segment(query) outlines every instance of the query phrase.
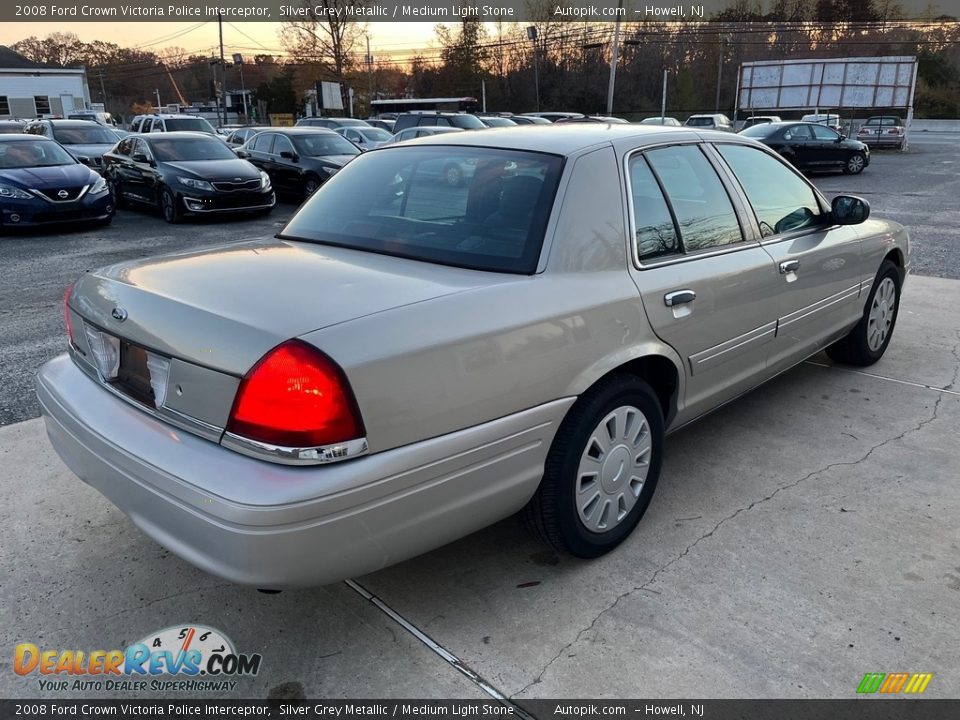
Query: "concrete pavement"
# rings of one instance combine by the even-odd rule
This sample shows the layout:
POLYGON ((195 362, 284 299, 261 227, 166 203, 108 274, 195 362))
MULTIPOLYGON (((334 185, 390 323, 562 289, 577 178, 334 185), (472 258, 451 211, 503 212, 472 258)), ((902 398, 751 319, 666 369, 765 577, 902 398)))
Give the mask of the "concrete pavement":
MULTIPOLYGON (((665 466, 656 497, 639 528, 615 553, 590 563, 559 556, 530 538, 513 518, 426 555, 357 581, 505 695, 517 697, 851 697, 864 672, 933 672, 926 697, 960 697, 956 650, 960 642, 960 483, 960 281, 913 276, 908 281, 895 335, 885 359, 865 372, 831 366, 821 355, 668 439, 665 466)), ((480 696, 481 690, 431 649, 345 584, 268 596, 206 576, 143 537, 124 516, 67 471, 49 448, 39 419, 0 428, 0 492, 0 648, 0 697, 51 696, 11 671, 13 645, 29 641, 53 648, 114 648, 170 625, 192 620, 219 627, 245 652, 262 652, 264 667, 256 680, 241 682, 235 696, 297 695, 335 697, 480 696)))

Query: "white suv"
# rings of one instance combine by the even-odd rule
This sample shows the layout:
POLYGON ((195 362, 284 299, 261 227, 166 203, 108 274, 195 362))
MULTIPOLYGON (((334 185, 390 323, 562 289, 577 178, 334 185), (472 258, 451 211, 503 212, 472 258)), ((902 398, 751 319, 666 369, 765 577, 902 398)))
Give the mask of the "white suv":
POLYGON ((204 118, 196 115, 182 114, 156 114, 136 116, 131 125, 131 132, 138 133, 148 133, 182 131, 192 131, 205 133, 213 135, 218 135, 212 125, 204 118))

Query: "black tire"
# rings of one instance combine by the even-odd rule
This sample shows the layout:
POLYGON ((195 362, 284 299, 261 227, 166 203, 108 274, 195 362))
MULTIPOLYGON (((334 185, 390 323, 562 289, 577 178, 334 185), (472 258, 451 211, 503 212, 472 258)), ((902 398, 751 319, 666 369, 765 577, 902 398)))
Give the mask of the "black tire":
POLYGON ((902 279, 901 269, 886 259, 881 265, 868 297, 861 319, 847 335, 825 349, 829 357, 836 362, 858 366, 868 366, 878 361, 883 355, 892 337, 898 314, 902 279), (885 281, 889 279, 894 291, 892 308, 888 302, 884 302, 885 310, 878 306, 874 312, 874 304, 882 287, 889 288, 885 281), (883 322, 889 317, 889 324, 881 342, 871 341, 871 337, 878 323, 883 322), (871 322, 871 311, 875 316, 871 322))
POLYGON ((850 155, 844 165, 843 170, 844 174, 860 174, 866 166, 866 160, 864 155, 858 151, 850 155))
POLYGON ((311 197, 322 184, 318 176, 311 174, 306 176, 304 183, 304 197, 307 198, 311 197))
POLYGON ((443 176, 443 180, 445 184, 451 187, 459 187, 463 182, 463 170, 459 165, 452 163, 444 167, 443 176))
POLYGON ((165 221, 171 224, 177 224, 181 222, 183 217, 183 210, 179 205, 175 196, 169 188, 162 188, 160 199, 160 205, 161 213, 165 221))
POLYGON ((127 207, 127 202, 120 193, 120 189, 114 180, 107 178, 107 185, 115 208, 122 208, 127 207))
MULTIPOLYGON (((594 558, 611 551, 629 535, 643 516, 654 494, 662 463, 664 430, 662 409, 653 391, 647 383, 632 375, 612 375, 601 381, 578 399, 561 424, 548 453, 542 480, 535 494, 523 511, 525 524, 535 533, 556 549, 581 558, 594 558), (631 508, 607 530, 601 532, 587 527, 577 506, 577 487, 583 487, 579 469, 581 462, 590 451, 591 438, 606 417, 626 405, 641 412, 646 420, 650 448, 646 476, 631 508)), ((623 463, 615 477, 603 479, 605 465, 600 466, 595 483, 621 482, 623 463)), ((617 432, 617 436, 624 449, 613 448, 607 457, 616 464, 616 453, 634 454, 617 432)), ((601 520, 606 509, 600 511, 601 520)))

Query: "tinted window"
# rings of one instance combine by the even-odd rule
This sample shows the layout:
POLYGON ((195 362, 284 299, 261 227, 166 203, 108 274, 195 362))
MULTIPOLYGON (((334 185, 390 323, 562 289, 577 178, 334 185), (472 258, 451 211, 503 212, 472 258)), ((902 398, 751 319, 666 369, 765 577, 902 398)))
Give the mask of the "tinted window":
POLYGON ((334 155, 356 155, 361 152, 356 146, 338 134, 319 133, 315 135, 294 136, 293 141, 299 153, 309 157, 320 157, 334 155))
POLYGON ((737 177, 752 206, 762 233, 764 237, 816 225, 823 220, 820 208, 813 191, 803 179, 776 159, 764 152, 755 148, 736 145, 718 145, 717 148, 737 177))
POLYGON ((784 131, 783 138, 786 140, 809 140, 813 138, 810 131, 810 126, 806 125, 796 125, 788 128, 784 131))
POLYGON ((763 138, 771 135, 780 130, 779 128, 768 124, 756 124, 742 130, 740 134, 747 137, 763 138))
POLYGON ((294 151, 293 145, 287 136, 280 135, 276 135, 273 147, 272 154, 279 155, 285 151, 292 154, 294 151))
POLYGON ((273 141, 276 135, 271 133, 264 133, 254 137, 251 142, 250 149, 265 153, 269 153, 272 148, 273 141))
POLYGON ((835 141, 840 137, 837 133, 828 127, 820 125, 810 126, 810 129, 817 140, 835 141))
POLYGON ((34 167, 45 167, 76 164, 76 160, 59 145, 48 140, 34 139, 0 143, 0 169, 8 169, 34 167))
POLYGON ((214 160, 227 159, 237 160, 235 153, 227 146, 219 140, 199 137, 189 138, 166 139, 161 135, 151 140, 150 146, 157 160, 163 162, 214 160))
POLYGON ((448 124, 463 129, 483 129, 485 126, 476 116, 468 114, 458 114, 451 117, 448 124))
POLYGON ((721 246, 741 241, 742 234, 733 206, 718 176, 698 147, 689 145, 670 147, 651 151, 646 155, 662 184, 676 217, 685 251, 693 251, 721 246))
POLYGON ((202 118, 170 118, 165 120, 165 126, 167 131, 193 131, 202 132, 210 134, 217 134, 209 122, 202 118))
POLYGON ((644 259, 682 251, 673 220, 661 190, 645 159, 641 156, 634 156, 630 162, 630 185, 633 207, 636 246, 639 258, 644 259))
POLYGON ((116 142, 116 136, 111 133, 104 127, 91 123, 89 127, 54 127, 54 139, 63 144, 112 144, 116 142))
POLYGON ((340 171, 307 202, 284 229, 283 236, 482 270, 523 273, 535 271, 563 160, 555 156, 522 151, 470 148, 401 146, 388 150, 363 154, 340 171))
POLYGON ((386 131, 379 128, 370 128, 357 131, 350 131, 353 133, 374 142, 382 142, 387 140, 392 136, 386 131))
POLYGON ((701 127, 712 127, 716 124, 712 117, 690 117, 686 122, 686 126, 701 127))

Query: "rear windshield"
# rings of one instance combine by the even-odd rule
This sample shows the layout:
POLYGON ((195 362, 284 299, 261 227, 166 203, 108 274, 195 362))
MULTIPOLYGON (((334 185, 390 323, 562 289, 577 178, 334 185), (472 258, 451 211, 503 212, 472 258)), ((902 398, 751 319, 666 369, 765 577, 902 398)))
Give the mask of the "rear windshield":
POLYGON ((710 117, 702 117, 698 118, 694 117, 690 117, 686 122, 686 126, 691 126, 710 127, 714 126, 715 122, 714 118, 710 117))
POLYGON ((459 114, 448 117, 449 121, 454 127, 456 127, 463 129, 482 129, 486 127, 476 116, 468 114, 459 114))
POLYGON ((317 242, 479 270, 530 274, 534 273, 562 167, 562 157, 523 151, 451 146, 397 146, 360 155, 319 189, 284 228, 281 238, 317 242))
POLYGON ((164 162, 237 159, 236 155, 229 147, 219 140, 200 137, 167 139, 160 136, 151 137, 150 144, 157 160, 164 162))
POLYGON ((748 137, 766 137, 772 134, 778 130, 780 126, 774 126, 770 123, 762 123, 762 122, 745 128, 738 134, 748 137))
POLYGON ((89 123, 89 127, 54 127, 53 134, 55 139, 62 144, 71 145, 94 144, 112 144, 116 143, 116 137, 106 128, 97 124, 89 123))
POLYGON ((894 126, 899 124, 899 119, 894 117, 873 117, 868 119, 865 123, 866 126, 894 126))
POLYGON ((215 131, 208 121, 202 118, 170 118, 165 120, 165 127, 167 131, 197 131, 215 135, 215 131))

